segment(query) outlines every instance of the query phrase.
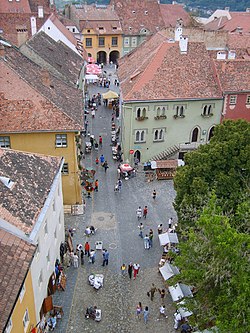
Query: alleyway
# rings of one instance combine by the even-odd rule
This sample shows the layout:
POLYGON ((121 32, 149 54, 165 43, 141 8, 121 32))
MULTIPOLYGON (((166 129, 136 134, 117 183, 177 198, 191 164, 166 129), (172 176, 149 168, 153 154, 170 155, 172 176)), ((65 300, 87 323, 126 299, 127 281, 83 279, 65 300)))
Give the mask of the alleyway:
MULTIPOLYGON (((111 110, 101 106, 96 113, 95 120, 88 116, 90 131, 97 139, 100 133, 103 138, 103 146, 98 152, 94 151, 86 156, 85 163, 87 167, 96 167, 96 177, 99 181, 99 192, 93 194, 91 199, 86 198, 86 212, 84 216, 67 216, 65 220, 65 227, 75 227, 76 231, 73 238, 74 246, 78 243, 85 244, 84 228, 88 225, 93 225, 98 229, 96 235, 90 237, 89 241, 93 249, 96 240, 103 240, 103 247, 108 249, 110 255, 109 266, 102 267, 102 253, 97 251, 97 259, 94 265, 90 264, 86 257, 84 265, 75 270, 72 266, 66 271, 67 277, 67 286, 65 292, 57 292, 53 297, 54 304, 64 306, 64 317, 59 320, 55 332, 83 332, 122 333, 129 332, 140 333, 146 330, 159 333, 174 332, 173 325, 173 316, 174 308, 168 294, 165 301, 168 318, 161 317, 159 321, 160 296, 157 291, 153 303, 146 294, 153 282, 159 288, 163 288, 163 280, 158 271, 158 265, 162 250, 159 244, 157 232, 157 225, 161 222, 166 229, 169 216, 176 219, 172 204, 174 194, 172 181, 156 181, 146 184, 143 173, 139 173, 136 177, 124 182, 121 193, 113 192, 117 174, 117 163, 112 160, 110 131, 111 127, 111 110), (144 207, 146 204, 149 210, 147 219, 142 221, 144 225, 144 235, 152 228, 154 232, 153 248, 149 250, 144 250, 143 241, 139 236, 138 223, 136 216, 136 209, 140 206, 144 207), (138 262, 142 267, 136 280, 130 280, 127 274, 125 278, 121 276, 120 267, 124 262, 127 266, 129 262, 138 262), (104 274, 104 287, 97 291, 88 284, 88 276, 91 272, 104 274), (102 319, 99 323, 90 319, 86 320, 84 316, 86 308, 91 305, 95 305, 102 310, 102 319), (142 302, 142 307, 149 306, 149 321, 147 325, 136 317, 136 307, 139 301, 142 302), (103 153, 109 165, 106 175, 102 166, 95 166, 95 159, 103 153), (157 198, 153 202, 152 193, 155 188, 157 192, 157 198)), ((91 95, 105 92, 109 89, 93 87, 89 89, 91 95)), ((115 91, 115 86, 111 84, 111 89, 115 91)), ((114 76, 110 79, 113 83, 114 76)))

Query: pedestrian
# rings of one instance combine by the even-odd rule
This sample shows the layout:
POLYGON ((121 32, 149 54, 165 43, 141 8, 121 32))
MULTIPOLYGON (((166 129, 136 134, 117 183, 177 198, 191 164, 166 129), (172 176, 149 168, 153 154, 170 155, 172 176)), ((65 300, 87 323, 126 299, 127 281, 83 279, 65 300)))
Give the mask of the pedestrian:
POLYGON ((87 256, 90 257, 90 244, 87 242, 86 242, 84 247, 85 251, 85 255, 89 255, 87 256))
POLYGON ((142 222, 138 225, 139 231, 139 235, 142 239, 143 237, 143 229, 144 227, 142 222))
POLYGON ((123 277, 125 277, 126 271, 126 265, 123 263, 121 267, 121 273, 123 277))
POLYGON ((168 318, 168 316, 166 316, 165 311, 166 310, 165 305, 161 305, 161 307, 159 309, 160 314, 159 312, 159 317, 157 320, 161 319, 160 318, 160 317, 165 316, 163 317, 168 318))
POLYGON ((122 181, 120 178, 117 182, 118 187, 118 191, 121 192, 122 185, 122 181))
POLYGON ((103 253, 103 262, 102 266, 108 265, 109 257, 109 253, 106 248, 103 253))
POLYGON ((79 259, 76 253, 76 251, 73 256, 73 264, 74 268, 78 268, 79 266, 79 259))
POLYGON ((148 207, 146 205, 143 210, 143 217, 146 219, 148 211, 148 207))
POLYGON ((103 153, 100 157, 100 164, 103 165, 105 160, 103 153))
POLYGON ((162 234, 163 231, 162 224, 159 224, 158 227, 157 231, 158 229, 158 234, 162 234))
POLYGON ((147 324, 149 315, 149 310, 148 306, 146 306, 143 312, 144 319, 144 323, 147 324))
POLYGON ((128 273, 130 280, 132 278, 133 266, 131 262, 130 263, 128 266, 128 273))
POLYGON ((173 221, 173 220, 172 216, 170 219, 169 217, 168 224, 168 228, 171 229, 173 221))
POLYGON ((149 295, 152 302, 153 301, 155 293, 157 289, 154 284, 153 282, 152 285, 148 293, 147 292, 148 297, 149 295))
POLYGON ((99 146, 102 147, 102 144, 103 140, 101 134, 99 137, 99 146))
POLYGON ((105 172, 106 174, 106 172, 109 167, 107 161, 105 161, 103 165, 105 172))
POLYGON ((153 231, 154 230, 150 229, 149 234, 149 245, 151 249, 153 246, 153 231))
POLYGON ((159 293, 160 293, 161 303, 163 304, 164 303, 165 293, 165 289, 158 289, 159 293))
POLYGON ((140 206, 139 206, 136 212, 138 220, 140 220, 142 216, 142 210, 140 206))
POLYGON ((84 253, 82 249, 80 253, 81 261, 81 265, 84 265, 84 253))
POLYGON ((179 327, 180 323, 182 319, 182 317, 180 313, 179 314, 178 309, 174 314, 174 329, 176 329, 176 331, 179 327))
POLYGON ((98 179, 96 179, 95 182, 95 186, 94 191, 97 192, 98 192, 99 184, 98 179))
POLYGON ((150 249, 149 236, 146 234, 144 238, 144 248, 149 250, 150 249))
POLYGON ((92 249, 91 248, 90 253, 89 262, 93 264, 95 263, 96 255, 95 251, 92 249))
POLYGON ((142 310, 142 306, 141 302, 139 302, 136 308, 136 314, 138 319, 140 320, 141 318, 142 310))
POLYGON ((156 198, 156 190, 154 190, 152 196, 155 201, 156 198))
POLYGON ((136 279, 136 275, 137 276, 139 272, 140 266, 138 263, 134 263, 133 268, 134 275, 134 279, 136 279))

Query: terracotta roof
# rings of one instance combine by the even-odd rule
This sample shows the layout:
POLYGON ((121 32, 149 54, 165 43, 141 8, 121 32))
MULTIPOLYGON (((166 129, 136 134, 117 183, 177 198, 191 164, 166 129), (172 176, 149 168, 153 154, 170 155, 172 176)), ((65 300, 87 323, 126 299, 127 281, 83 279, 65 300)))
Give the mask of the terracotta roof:
POLYGON ((5 58, 0 58, 1 74, 1 81, 0 85, 1 89, 1 107, 0 111, 1 115, 0 130, 1 133, 12 132, 71 131, 77 131, 83 129, 82 99, 82 95, 81 91, 62 81, 53 76, 47 71, 42 69, 16 49, 5 47, 5 58))
POLYGON ((1 296, 0 301, 0 331, 3 332, 5 327, 7 323, 13 307, 20 292, 20 289, 25 279, 34 254, 36 247, 33 245, 19 238, 4 230, 0 229, 0 264, 1 268, 0 273, 0 292, 1 296))
POLYGON ((8 222, 25 233, 29 234, 32 230, 42 209, 50 191, 54 179, 59 170, 61 162, 61 158, 17 151, 10 149, 6 149, 0 148, 0 176, 9 178, 14 183, 11 190, 0 181, 0 218, 8 222))
POLYGON ((222 88, 223 92, 243 92, 245 91, 250 92, 250 60, 214 60, 216 68, 222 88))
POLYGON ((179 42, 169 42, 163 32, 159 32, 132 52, 122 58, 119 62, 119 67, 118 72, 123 100, 163 100, 209 98, 221 98, 221 92, 217 81, 216 81, 213 64, 204 44, 202 43, 188 42, 188 54, 181 54, 179 48, 179 42))
POLYGON ((94 4, 90 5, 71 5, 70 8, 70 14, 72 19, 96 21, 115 21, 119 20, 119 17, 115 11, 114 12, 113 6, 109 5, 105 6, 105 5, 101 6, 97 6, 94 4))
POLYGON ((31 13, 8 13, 4 14, 0 14, 0 29, 4 31, 2 32, 1 36, 13 44, 17 46, 19 46, 18 37, 19 39, 20 34, 17 30, 27 31, 27 35, 26 40, 32 36, 31 31, 31 27, 30 18, 33 16, 37 17, 36 18, 37 29, 38 31, 50 15, 45 14, 43 18, 39 18, 38 19, 37 14, 31 13))
POLYGON ((30 7, 29 0, 12 1, 6 0, 1 0, 0 3, 0 13, 31 13, 31 9, 30 7))
MULTIPOLYGON (((35 52, 28 57, 36 62, 37 56, 43 59, 46 63, 54 68, 52 73, 67 82, 71 82, 75 87, 78 80, 79 75, 83 62, 83 58, 63 43, 59 41, 57 42, 51 38, 45 33, 42 31, 36 34, 21 47, 21 53, 23 49, 26 55, 25 49, 27 48, 31 51, 28 52, 35 52)), ((50 70, 49 65, 46 69, 50 70)))
POLYGON ((122 30, 121 26, 120 21, 103 21, 97 20, 99 21, 88 20, 84 21, 80 20, 80 23, 79 21, 81 31, 84 29, 92 29, 99 35, 109 35, 107 34, 116 35, 120 35, 122 34, 122 30), (115 26, 115 30, 114 28, 115 26))
POLYGON ((181 18, 184 26, 189 26, 187 25, 191 24, 191 20, 190 16, 184 9, 182 5, 176 4, 160 4, 160 8, 161 14, 165 24, 165 27, 175 27, 176 25, 176 21, 181 18))
POLYGON ((239 27, 242 28, 242 32, 245 33, 250 33, 250 12, 230 12, 231 18, 232 19, 229 19, 225 16, 216 19, 211 22, 205 25, 205 29, 210 30, 225 30, 231 32, 232 32, 236 31, 239 27))
POLYGON ((109 4, 113 5, 120 19, 124 35, 139 35, 141 30, 146 29, 151 33, 158 31, 163 28, 165 24, 160 11, 160 6, 157 0, 143 0, 145 1, 137 0, 111 0, 109 4))

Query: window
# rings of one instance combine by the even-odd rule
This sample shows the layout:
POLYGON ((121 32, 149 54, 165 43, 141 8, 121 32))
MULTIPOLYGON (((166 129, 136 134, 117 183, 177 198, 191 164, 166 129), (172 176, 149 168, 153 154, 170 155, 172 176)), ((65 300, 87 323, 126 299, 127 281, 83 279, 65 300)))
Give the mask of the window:
POLYGON ((246 98, 246 104, 249 105, 250 105, 250 96, 249 94, 246 98))
POLYGON ((86 38, 85 43, 86 47, 92 47, 92 38, 86 38))
POLYGON ((124 40, 124 46, 129 46, 130 45, 130 41, 129 37, 125 37, 124 40))
POLYGON ((182 105, 178 105, 176 106, 175 107, 175 116, 174 116, 175 118, 179 117, 181 118, 185 117, 184 112, 184 106, 182 105))
POLYGON ((10 148, 10 137, 8 136, 0 136, 0 147, 3 148, 10 148))
POLYGON ((104 47, 105 45, 105 37, 99 37, 99 47, 104 47))
POLYGON ((25 290, 25 284, 23 284, 22 288, 19 295, 19 296, 20 301, 21 303, 24 296, 25 292, 26 288, 25 290))
POLYGON ((12 318, 9 319, 11 320, 9 320, 4 332, 5 333, 10 333, 12 329, 13 325, 12 322, 12 318))
POLYGON ((67 147, 67 135, 65 134, 57 134, 56 137, 56 147, 67 147))
POLYGON ((62 169, 61 173, 64 175, 69 174, 69 170, 68 163, 64 163, 62 169))
POLYGON ((155 129, 154 132, 153 141, 163 141, 164 139, 164 130, 162 129, 155 129))
POLYGON ((118 37, 112 37, 112 46, 117 46, 118 44, 118 37))
POLYGON ((132 37, 131 41, 131 45, 132 47, 136 47, 137 45, 137 37, 132 37))
POLYGON ((135 133, 135 142, 145 142, 145 130, 137 130, 135 133))
POLYGON ((235 105, 237 101, 237 96, 235 95, 231 95, 230 98, 229 104, 231 105, 235 105))
POLYGON ((28 327, 29 321, 30 321, 29 316, 28 309, 26 309, 23 319, 23 324, 25 332, 26 331, 28 327))
POLYGON ((212 114, 212 105, 205 105, 204 104, 203 109, 202 115, 205 116, 211 116, 212 114))
POLYGON ((44 226, 44 232, 46 236, 48 233, 48 226, 47 221, 46 219, 44 226))

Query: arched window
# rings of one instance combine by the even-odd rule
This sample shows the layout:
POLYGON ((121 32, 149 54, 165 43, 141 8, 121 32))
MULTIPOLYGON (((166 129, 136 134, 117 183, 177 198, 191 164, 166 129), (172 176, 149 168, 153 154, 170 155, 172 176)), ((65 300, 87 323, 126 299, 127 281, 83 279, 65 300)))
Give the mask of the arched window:
POLYGON ((138 108, 136 113, 136 117, 139 118, 141 117, 141 110, 142 109, 138 108))
POLYGON ((208 135, 208 141, 210 141, 214 134, 214 129, 215 127, 214 126, 210 128, 208 135))
POLYGON ((140 141, 140 131, 138 131, 136 132, 135 141, 140 141))
POLYGON ((192 132, 192 135, 191 142, 197 142, 198 140, 199 132, 199 128, 197 127, 195 127, 192 132))
POLYGON ((158 140, 158 130, 155 130, 154 135, 154 140, 158 140))

